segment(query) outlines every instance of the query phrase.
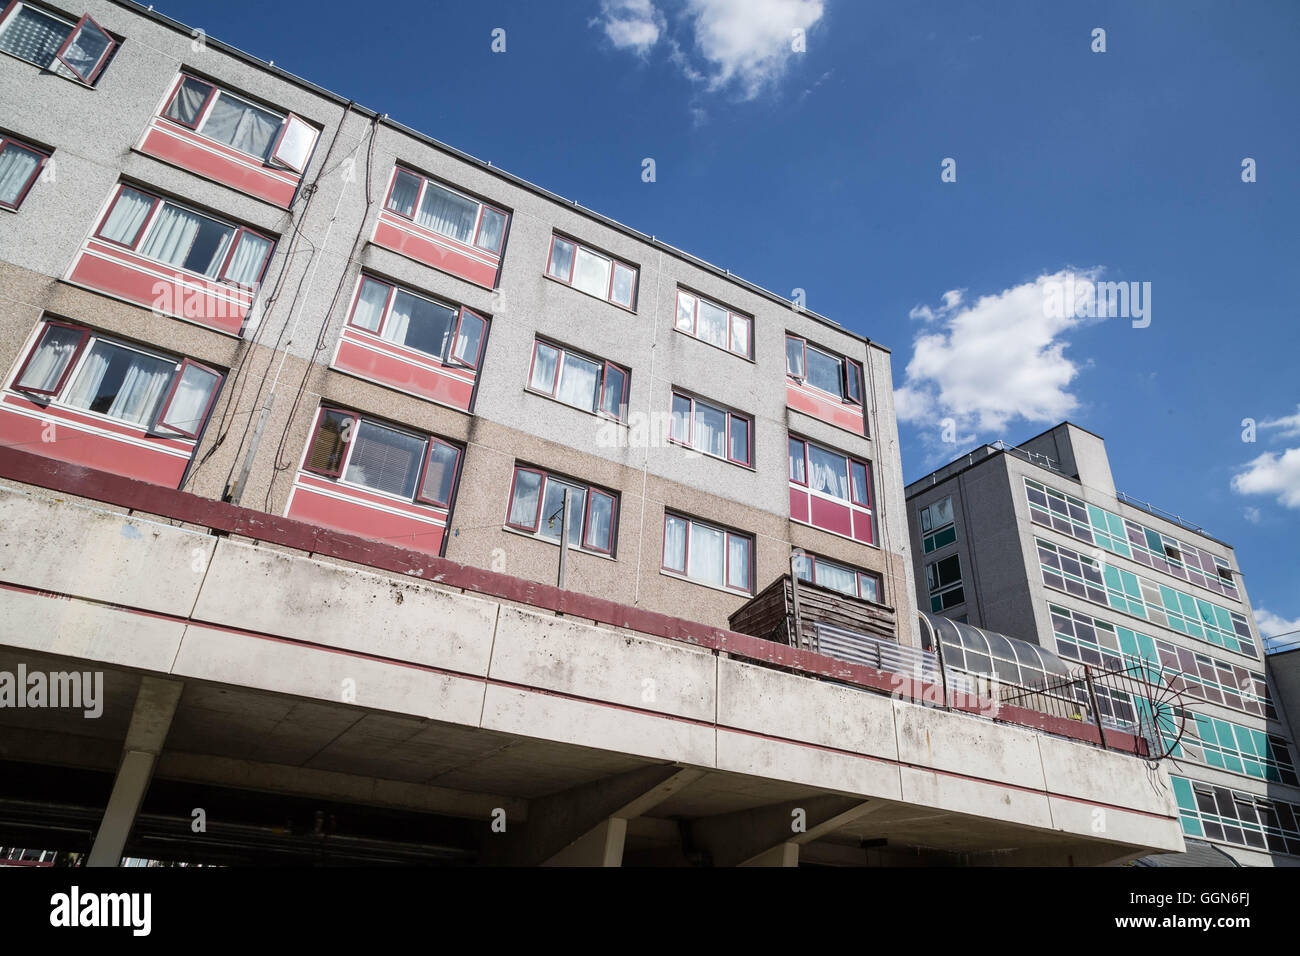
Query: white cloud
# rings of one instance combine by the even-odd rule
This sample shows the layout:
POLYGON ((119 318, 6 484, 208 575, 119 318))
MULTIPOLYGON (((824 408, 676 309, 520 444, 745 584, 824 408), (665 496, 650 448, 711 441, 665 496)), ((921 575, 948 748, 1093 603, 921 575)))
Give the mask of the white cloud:
POLYGON ((1300 447, 1279 452, 1267 452, 1250 461, 1232 478, 1231 487, 1237 494, 1250 495, 1274 495, 1278 502, 1287 508, 1300 509, 1300 447))
POLYGON ((601 14, 593 23, 602 27, 606 35, 616 48, 630 50, 640 55, 645 55, 655 46, 664 28, 664 17, 650 0, 601 0, 601 14))
POLYGON ((1266 637, 1271 637, 1296 631, 1300 631, 1300 618, 1294 619, 1286 619, 1261 607, 1255 609, 1255 617, 1261 634, 1266 637))
POLYGON ((1081 366, 1065 354, 1067 333, 1091 320, 1076 317, 1076 312, 1088 313, 1099 268, 1080 271, 1062 270, 965 304, 963 290, 948 291, 937 309, 918 304, 908 315, 927 322, 927 329, 916 334, 903 385, 896 392, 896 408, 900 420, 937 426, 945 417, 953 419, 958 431, 981 430, 996 438, 1012 420, 1054 423, 1069 416, 1080 404, 1069 388, 1081 366))
POLYGON ((1256 507, 1245 507, 1244 512, 1245 519, 1252 524, 1259 525, 1262 520, 1262 514, 1260 509, 1256 507))
POLYGON ((1278 437, 1300 437, 1300 406, 1297 406, 1297 412, 1292 415, 1260 422, 1258 427, 1262 429, 1269 429, 1276 428, 1281 429, 1278 437))
POLYGON ((752 100, 781 79, 796 54, 794 40, 796 29, 806 34, 824 15, 824 0, 686 0, 674 9, 674 24, 683 35, 689 33, 693 41, 688 50, 668 33, 667 15, 650 0, 601 0, 601 15, 591 23, 601 27, 615 47, 645 55, 663 39, 671 61, 689 81, 700 84, 709 92, 732 90, 743 100, 752 100))

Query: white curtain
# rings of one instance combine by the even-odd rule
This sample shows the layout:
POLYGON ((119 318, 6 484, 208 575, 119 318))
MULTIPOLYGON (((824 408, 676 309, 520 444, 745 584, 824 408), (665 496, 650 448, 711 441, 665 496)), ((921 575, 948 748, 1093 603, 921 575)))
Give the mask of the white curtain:
POLYGON ((602 494, 593 492, 590 512, 587 518, 588 526, 585 544, 607 551, 612 545, 611 531, 612 509, 612 500, 602 494))
POLYGON ((448 340, 455 320, 455 313, 448 308, 400 291, 394 296, 394 304, 382 333, 383 338, 445 360, 447 353, 448 340))
POLYGON ((728 585, 734 587, 746 590, 750 588, 749 572, 750 550, 750 543, 748 539, 731 534, 728 541, 729 556, 728 575, 728 585))
POLYGON ((123 188, 110 213, 101 231, 102 237, 130 246, 153 205, 154 199, 129 188, 123 188))
POLYGON ((809 445, 808 454, 810 469, 809 482, 812 489, 829 494, 844 500, 848 500, 848 477, 845 459, 809 445))
POLYGON ((214 375, 198 368, 187 366, 165 415, 165 424, 173 426, 187 433, 197 432, 213 391, 218 380, 214 375))
POLYGON ((16 385, 46 392, 54 388, 72 357, 83 334, 74 330, 54 326, 48 328, 41 341, 37 351, 16 385))
POLYGON ((495 252, 499 250, 507 217, 493 209, 484 208, 482 222, 476 242, 479 247, 491 252, 495 252))
POLYGON ((170 382, 174 367, 171 363, 102 342, 96 342, 66 397, 67 404, 138 424, 146 424, 170 382))
POLYGON ((226 273, 227 278, 240 285, 251 286, 256 283, 271 246, 270 240, 244 231, 232 257, 226 273))
POLYGON ((541 481, 541 475, 530 471, 516 471, 515 482, 508 523, 513 525, 531 528, 537 515, 541 481))
POLYGON ((701 299, 699 305, 697 334, 700 339, 714 345, 727 348, 727 341, 729 316, 727 311, 701 299))
POLYGON ((417 220, 421 225, 462 242, 471 241, 479 204, 452 193, 430 182, 426 189, 417 220))
POLYGON ((816 584, 854 596, 857 596, 856 573, 849 569, 824 561, 818 561, 816 565, 816 584))
POLYGON ((192 126, 198 121, 200 111, 211 89, 209 85, 192 78, 186 78, 180 86, 164 114, 170 118, 192 126))
POLYGON ((389 208, 393 209, 409 216, 414 212, 414 206, 419 194, 421 181, 417 176, 399 170, 389 201, 389 208))
POLYGON ((170 204, 164 204, 148 236, 140 250, 141 255, 175 266, 182 266, 201 227, 202 218, 170 204))
POLYGON ((379 329, 390 289, 386 285, 366 278, 363 284, 352 319, 353 324, 373 332, 379 329))
POLYGON ((691 527, 690 542, 690 549, 687 573, 689 577, 707 583, 719 586, 724 584, 726 536, 724 532, 696 524, 691 527))
POLYGON ((677 312, 676 327, 689 333, 693 332, 696 301, 694 297, 679 291, 677 301, 677 312))
POLYGON ((536 351, 530 382, 531 387, 549 394, 552 392, 555 381, 555 376, 559 353, 555 348, 544 344, 538 344, 536 351))
POLYGON ((609 280, 610 260, 590 253, 583 249, 578 249, 572 283, 574 287, 600 298, 606 298, 609 290, 609 280))
POLYGON ((281 117, 233 98, 220 92, 203 126, 202 133, 234 148, 258 157, 265 157, 279 132, 282 121, 281 117))
POLYGON ((596 364, 577 357, 570 353, 566 353, 562 364, 557 396, 562 401, 583 409, 594 411, 601 367, 596 364))
POLYGON ((672 516, 666 516, 664 538, 663 563, 665 567, 684 572, 686 566, 685 555, 686 532, 687 526, 686 520, 672 516))
POLYGON ((723 411, 696 401, 693 443, 695 448, 706 453, 723 457, 726 452, 726 424, 727 414, 723 411))
POLYGON ((7 145, 0 154, 0 202, 14 206, 41 158, 36 154, 11 143, 7 145))
POLYGON ((749 340, 749 322, 743 317, 733 315, 731 319, 731 336, 730 349, 737 354, 748 356, 750 351, 749 340))

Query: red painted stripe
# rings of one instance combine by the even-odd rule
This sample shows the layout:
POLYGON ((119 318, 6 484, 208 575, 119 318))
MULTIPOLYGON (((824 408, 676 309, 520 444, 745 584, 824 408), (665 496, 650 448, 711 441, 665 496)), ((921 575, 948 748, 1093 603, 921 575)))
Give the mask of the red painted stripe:
POLYGON ((157 262, 138 267, 130 263, 131 254, 114 251, 115 261, 108 261, 96 255, 81 254, 69 278, 72 282, 116 296, 165 314, 184 319, 237 336, 247 313, 247 296, 223 285, 210 284, 198 279, 188 279, 188 283, 178 280, 165 280, 145 271, 146 267, 167 275, 169 268, 157 262), (221 296, 236 295, 239 301, 229 301, 221 296))
MULTIPOLYGON (((895 675, 771 641, 526 580, 483 569, 471 567, 419 552, 159 486, 12 448, 0 447, 0 477, 147 513, 166 516, 216 530, 368 566, 618 627, 689 643, 741 657, 855 685, 890 692, 907 685, 910 699, 943 699, 940 691, 895 675)), ((1003 706, 999 711, 1005 721, 1038 728, 1047 715, 1003 706)), ((1111 749, 1142 754, 1137 738, 1108 730, 1106 737, 1111 749)), ((1068 720, 1060 735, 1095 742, 1096 728, 1068 720)))
POLYGON ((143 152, 249 195, 287 209, 292 202, 301 177, 291 174, 288 182, 283 174, 270 168, 258 169, 250 165, 258 162, 255 158, 237 152, 186 129, 168 123, 150 130, 141 148, 143 152))
MULTIPOLYGON (((0 408, 0 444, 18 446, 35 453, 73 464, 172 488, 178 485, 187 465, 187 459, 120 441, 110 436, 94 434, 61 423, 62 410, 49 409, 45 421, 36 419, 0 408)), ((107 423, 96 423, 97 427, 106 427, 107 423)))
POLYGON ((489 289, 495 286, 499 266, 487 264, 467 254, 455 251, 440 243, 455 243, 443 237, 426 239, 407 230, 419 231, 419 227, 403 221, 404 229, 400 229, 381 218, 376 227, 374 243, 433 267, 489 289))
POLYGON ((469 411, 475 384, 440 368, 433 368, 394 356, 381 354, 352 342, 346 334, 339 347, 334 367, 378 383, 400 389, 464 411, 469 411))

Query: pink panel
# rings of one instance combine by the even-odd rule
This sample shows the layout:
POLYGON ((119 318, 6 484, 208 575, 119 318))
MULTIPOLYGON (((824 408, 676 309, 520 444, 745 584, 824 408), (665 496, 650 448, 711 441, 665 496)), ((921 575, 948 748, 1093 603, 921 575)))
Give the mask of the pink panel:
POLYGON ((809 522, 808 493, 793 486, 790 489, 790 505, 791 519, 804 522, 809 522))
MULTIPOLYGON (((82 252, 69 278, 73 282, 117 296, 166 314, 186 319, 234 335, 238 335, 248 310, 246 306, 211 294, 210 289, 225 295, 233 294, 233 288, 192 278, 190 285, 180 282, 163 280, 123 261, 110 261, 82 252)), ((154 265, 160 271, 166 271, 168 266, 154 265)))
POLYGON ((863 413, 860 406, 840 402, 832 397, 821 395, 787 378, 787 406, 839 427, 861 434, 866 434, 863 413))
POLYGON ((870 544, 874 543, 872 515, 855 509, 853 513, 853 537, 858 540, 870 544))
POLYGON ((48 421, 53 423, 53 430, 42 421, 0 409, 0 444, 19 447, 32 453, 172 488, 177 488, 187 464, 186 460, 161 452, 124 443, 111 437, 96 435, 61 424, 55 411, 51 410, 48 421))
POLYGON ((852 538, 852 530, 851 509, 846 505, 811 495, 811 524, 822 529, 847 536, 852 538))
POLYGON ((438 241, 413 234, 406 230, 419 228, 405 223, 407 229, 400 229, 381 218, 374 237, 375 243, 438 269, 460 277, 489 289, 495 287, 498 265, 490 265, 470 255, 456 251, 450 247, 456 245, 453 241, 440 237, 438 241))
POLYGON ((465 411, 469 410, 474 388, 473 383, 444 371, 433 369, 392 356, 383 355, 350 341, 345 337, 341 343, 335 363, 336 368, 354 373, 376 382, 405 390, 465 411))
POLYGON ((301 177, 289 171, 281 172, 268 167, 256 169, 257 160, 204 139, 193 132, 169 126, 149 130, 141 148, 143 152, 286 209, 291 204, 301 177))
POLYGON ((422 551, 436 555, 440 552, 444 529, 409 518, 381 511, 364 505, 324 496, 300 487, 296 490, 287 516, 364 537, 381 540, 393 545, 422 551))

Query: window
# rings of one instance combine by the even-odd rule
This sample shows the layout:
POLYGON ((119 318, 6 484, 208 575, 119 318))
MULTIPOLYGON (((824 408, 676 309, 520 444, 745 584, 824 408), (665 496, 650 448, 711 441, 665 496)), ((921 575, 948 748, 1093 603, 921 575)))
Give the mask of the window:
POLYGON ((17 209, 40 175, 50 154, 8 137, 0 136, 0 207, 17 209))
POLYGON ((445 305, 384 281, 363 274, 349 322, 350 325, 373 333, 388 341, 429 355, 446 364, 457 364, 475 369, 479 367, 487 329, 487 320, 465 308, 445 305))
POLYGON ((1188 836, 1213 840, 1300 857, 1300 805, 1197 782, 1171 774, 1171 779, 1184 833, 1188 836))
POLYGON ((102 72, 117 45, 116 41, 87 14, 75 22, 27 3, 14 3, 0 22, 0 50, 39 66, 92 85, 102 72))
POLYGON ((97 237, 133 250, 140 256, 212 279, 247 287, 254 286, 262 277, 273 247, 272 240, 245 227, 230 224, 129 186, 121 185, 97 233, 97 237))
POLYGON ((316 129, 294 114, 285 114, 256 104, 206 81, 183 73, 162 115, 204 136, 261 160, 272 162, 300 173, 305 169, 317 137, 316 129))
POLYGON ((558 544, 561 539, 563 496, 566 489, 570 492, 569 513, 569 546, 611 556, 614 552, 618 498, 616 494, 550 474, 539 469, 519 466, 515 470, 506 525, 558 544))
POLYGON ((500 254, 504 240, 508 218, 506 212, 464 195, 426 177, 398 167, 395 171, 387 202, 387 209, 433 232, 493 254, 500 254))
POLYGON ((680 331, 740 356, 752 359, 752 317, 735 312, 693 293, 678 288, 676 328, 680 331))
POLYGON ((460 448, 438 438, 410 432, 377 422, 349 411, 324 406, 318 415, 315 431, 303 466, 306 471, 405 500, 450 509, 460 458, 460 448))
POLYGON ((850 404, 864 405, 863 373, 861 364, 854 360, 833 355, 807 343, 802 337, 787 335, 786 343, 787 359, 787 375, 850 404))
POLYGON ((843 593, 852 597, 881 604, 882 587, 880 575, 857 569, 809 554, 796 555, 795 570, 800 580, 843 593))
POLYGON ((928 554, 955 542, 956 536, 950 495, 921 509, 919 514, 923 539, 923 551, 928 554))
POLYGON ((753 537, 678 515, 666 512, 665 519, 662 570, 685 577, 698 583, 746 594, 753 594, 753 537))
POLYGON ((964 603, 964 594, 959 557, 955 554, 926 565, 928 587, 932 611, 939 612, 964 603))
POLYGON ((808 486, 812 491, 866 508, 871 508, 869 472, 868 464, 828 450, 800 439, 791 438, 789 442, 789 469, 791 481, 808 486))
POLYGON ((589 294, 629 309, 634 309, 638 272, 636 268, 555 234, 552 240, 546 275, 589 294))
POLYGON ((117 340, 106 338, 86 328, 58 321, 46 321, 35 345, 16 375, 11 387, 43 402, 97 414, 166 437, 196 438, 206 421, 223 378, 220 372, 187 359, 180 361, 117 340))
POLYGON ((528 388, 580 409, 620 420, 625 420, 628 397, 629 375, 627 370, 610 362, 599 360, 537 338, 535 343, 528 388))
POLYGON ((670 438, 674 441, 691 447, 700 452, 746 466, 752 466, 752 442, 753 422, 751 418, 674 391, 672 399, 672 412, 670 438))

